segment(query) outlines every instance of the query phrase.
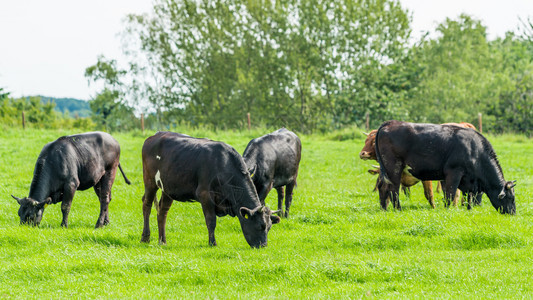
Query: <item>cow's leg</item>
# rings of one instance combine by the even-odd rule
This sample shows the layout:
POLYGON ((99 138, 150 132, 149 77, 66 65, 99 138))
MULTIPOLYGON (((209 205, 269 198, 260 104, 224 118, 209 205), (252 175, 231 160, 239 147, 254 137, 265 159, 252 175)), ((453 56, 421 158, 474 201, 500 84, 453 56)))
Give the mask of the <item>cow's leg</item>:
POLYGON ((448 173, 446 177, 445 181, 443 185, 443 189, 445 197, 444 196, 445 200, 446 207, 449 207, 450 204, 455 198, 460 180, 461 180, 462 174, 452 174, 448 173))
POLYGON ((283 216, 283 200, 285 196, 284 195, 284 187, 282 186, 278 187, 276 189, 278 197, 278 209, 279 213, 278 214, 279 216, 283 216))
POLYGON ((401 184, 401 188, 403 192, 407 199, 410 199, 410 187, 409 187, 402 185, 401 184))
POLYGON ((160 201, 160 207, 158 211, 157 220, 158 220, 159 240, 159 244, 162 245, 166 245, 166 225, 167 215, 173 201, 169 196, 164 193, 162 193, 160 201))
POLYGON ((380 182, 379 192, 381 208, 386 211, 390 202, 392 202, 394 208, 401 210, 401 206, 399 200, 399 184, 397 185, 396 186, 390 183, 386 183, 382 181, 383 182, 380 182))
POLYGON ((461 206, 465 205, 464 204, 463 197, 461 197, 462 193, 458 188, 455 194, 455 198, 453 200, 453 206, 456 207, 458 206, 459 200, 460 198, 461 200, 461 206))
POLYGON ((438 181, 437 184, 436 192, 439 193, 443 192, 442 191, 442 185, 440 181, 438 181))
POLYGON ((424 194, 429 203, 432 208, 435 208, 434 197, 432 183, 431 181, 422 181, 422 183, 424 190, 424 194))
POLYGON ((292 205, 293 190, 295 186, 296 182, 291 182, 293 183, 289 183, 286 187, 285 204, 285 210, 284 217, 288 219, 291 203, 292 205))
POLYGON ((61 226, 67 228, 68 226, 68 214, 69 214, 73 198, 79 184, 78 182, 71 182, 66 184, 65 184, 63 188, 63 192, 61 208, 62 214, 62 221, 61 226))
POLYGON ((482 201, 482 197, 483 193, 482 192, 478 192, 474 194, 473 193, 474 199, 473 198, 474 205, 479 206, 481 205, 482 201))
POLYGON ((109 204, 111 200, 111 195, 112 185, 114 181, 116 173, 116 168, 113 168, 105 173, 98 183, 93 187, 99 199, 100 203, 100 212, 99 217, 96 223, 95 228, 99 228, 105 225, 109 224, 109 219, 108 210, 109 204))
POLYGON ((401 171, 404 167, 402 166, 399 170, 400 172, 398 172, 391 174, 390 178, 391 182, 389 185, 389 191, 391 200, 394 208, 401 211, 401 207, 399 197, 399 193, 401 184, 401 171))
POLYGON ((196 193, 198 201, 201 203, 204 216, 206 224, 208 230, 209 244, 211 246, 215 246, 217 245, 215 237, 216 219, 216 215, 214 199, 212 199, 210 194, 207 188, 203 189, 200 187, 198 187, 196 193))
POLYGON ((392 202, 395 209, 400 210, 401 210, 401 207, 399 199, 399 186, 397 189, 393 189, 393 191, 391 193, 392 202))
POLYGON ((387 210, 388 205, 391 200, 395 209, 401 209, 399 198, 399 193, 401 177, 401 173, 397 172, 390 177, 391 181, 387 182, 384 178, 380 178, 378 186, 381 207, 383 210, 387 210))
POLYGON ((464 199, 466 196, 467 202, 467 209, 470 210, 471 210, 473 205, 472 204, 473 197, 473 193, 469 192, 468 193, 462 192, 462 203, 464 199))
POLYGON ((383 210, 387 210, 389 204, 391 199, 390 198, 390 192, 387 186, 388 184, 380 182, 379 192, 380 203, 381 207, 383 210))
MULTIPOLYGON (((143 231, 142 235, 141 242, 150 243, 150 227, 149 220, 151 212, 152 205, 157 195, 158 188, 154 185, 152 187, 149 183, 145 183, 145 190, 144 194, 142 198, 143 204, 143 214, 144 222, 143 231)), ((159 210, 159 207, 156 208, 159 210)))

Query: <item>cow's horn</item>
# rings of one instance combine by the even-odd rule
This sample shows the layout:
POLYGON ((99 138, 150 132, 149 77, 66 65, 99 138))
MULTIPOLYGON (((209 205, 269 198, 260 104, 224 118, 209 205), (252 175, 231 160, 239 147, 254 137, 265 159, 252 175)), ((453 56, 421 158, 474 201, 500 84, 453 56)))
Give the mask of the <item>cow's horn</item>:
POLYGON ((282 212, 282 209, 278 209, 280 210, 272 211, 271 214, 277 214, 282 212))
POLYGON ((380 166, 378 165, 372 165, 373 168, 380 168, 380 166))
POLYGON ((516 180, 514 180, 512 181, 507 183, 506 186, 507 189, 510 189, 516 186, 516 180))
POLYGON ((18 204, 22 204, 20 203, 24 200, 13 195, 11 195, 16 201, 17 199, 18 204))
POLYGON ((370 133, 362 132, 365 136, 368 136, 369 134, 370 133))

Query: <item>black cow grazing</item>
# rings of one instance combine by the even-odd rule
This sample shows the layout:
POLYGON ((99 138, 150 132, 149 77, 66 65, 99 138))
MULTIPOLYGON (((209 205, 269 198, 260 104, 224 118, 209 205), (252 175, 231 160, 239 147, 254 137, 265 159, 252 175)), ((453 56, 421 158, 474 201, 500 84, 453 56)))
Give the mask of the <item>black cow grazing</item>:
POLYGON ((119 143, 109 134, 102 132, 90 132, 81 134, 62 137, 44 146, 36 162, 33 178, 30 188, 29 196, 21 199, 12 195, 20 205, 18 213, 22 224, 26 223, 39 226, 43 215, 44 209, 47 205, 62 202, 61 208, 63 217, 61 226, 68 227, 68 216, 74 195, 76 190, 85 190, 93 187, 100 200, 100 213, 95 227, 99 228, 109 223, 108 206, 111 199, 111 190, 118 166, 127 184, 130 184, 119 163, 120 151, 119 143))
POLYGON ((486 193, 492 204, 499 212, 507 214, 515 214, 515 205, 514 182, 506 181, 495 153, 489 141, 478 132, 472 129, 449 125, 422 124, 393 121, 384 122, 378 131, 376 139, 376 152, 381 171, 382 183, 379 188, 381 207, 386 210, 390 197, 395 208, 401 209, 398 194, 402 172, 407 171, 416 178, 422 180, 445 180, 444 192, 447 205, 449 205, 450 199, 454 199, 457 188, 469 195, 469 201, 476 195, 482 192, 486 193))
POLYGON ((209 244, 213 246, 217 244, 215 238, 216 217, 228 215, 239 219, 244 236, 249 245, 256 248, 267 245, 267 236, 272 224, 279 223, 280 218, 272 215, 271 211, 260 202, 244 162, 239 153, 227 144, 206 139, 200 139, 177 133, 169 132, 159 132, 146 139, 142 149, 143 175, 145 191, 143 197, 143 206, 144 226, 141 242, 150 242, 149 217, 154 200, 158 215, 159 243, 166 244, 166 236, 165 231, 167 214, 174 199, 183 202, 196 200, 201 203, 209 235, 209 244), (156 195, 158 188, 162 191, 160 202, 157 202, 156 195))
POLYGON ((283 128, 274 132, 258 138, 251 140, 244 151, 243 156, 257 191, 261 203, 264 204, 266 197, 272 188, 277 189, 278 199, 278 209, 281 214, 283 212, 282 207, 284 195, 284 186, 286 186, 285 195, 285 211, 284 216, 288 217, 293 195, 293 190, 296 184, 302 147, 301 142, 297 135, 287 129, 283 128))

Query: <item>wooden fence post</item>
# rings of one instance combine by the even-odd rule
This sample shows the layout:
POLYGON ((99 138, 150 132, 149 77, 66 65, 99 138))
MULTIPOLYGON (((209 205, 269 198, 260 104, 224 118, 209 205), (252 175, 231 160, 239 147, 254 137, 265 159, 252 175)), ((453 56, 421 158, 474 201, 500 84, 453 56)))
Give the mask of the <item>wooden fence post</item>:
POLYGON ((247 113, 247 117, 248 129, 250 132, 251 128, 251 118, 250 113, 247 113))
POLYGON ((141 128, 143 135, 144 133, 144 115, 145 114, 141 113, 141 128))
POLYGON ((25 128, 25 113, 26 112, 22 111, 22 124, 24 130, 25 128))
POLYGON ((365 122, 366 126, 366 132, 369 132, 369 114, 367 111, 366 116, 366 124, 365 122))
POLYGON ((482 113, 478 113, 478 124, 479 132, 482 133, 483 133, 482 122, 482 113))

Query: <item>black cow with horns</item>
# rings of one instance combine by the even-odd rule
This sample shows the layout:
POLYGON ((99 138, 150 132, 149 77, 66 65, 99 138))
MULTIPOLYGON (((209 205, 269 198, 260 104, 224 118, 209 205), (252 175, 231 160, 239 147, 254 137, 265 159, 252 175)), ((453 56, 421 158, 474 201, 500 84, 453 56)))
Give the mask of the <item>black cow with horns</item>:
POLYGON ((238 218, 245 238, 249 245, 255 248, 267 246, 267 236, 272 224, 280 223, 280 218, 272 214, 269 208, 261 204, 243 159, 235 149, 225 143, 203 139, 195 138, 182 134, 170 132, 159 132, 145 140, 142 150, 143 176, 145 191, 143 197, 143 207, 144 225, 141 242, 150 242, 150 234, 149 218, 154 201, 156 206, 159 235, 159 244, 166 244, 166 236, 165 232, 167 215, 173 200, 184 202, 191 201, 199 201, 202 207, 209 236, 209 244, 213 246, 217 245, 214 233, 216 225, 216 216, 221 217, 227 215, 238 218), (158 188, 162 191, 159 204, 156 198, 158 188))
POLYGON ((81 134, 61 137, 56 140, 45 145, 40 154, 36 163, 28 197, 22 198, 11 196, 19 202, 20 207, 18 212, 21 224, 40 225, 44 210, 47 205, 61 202, 61 208, 63 216, 61 226, 68 227, 68 216, 74 195, 76 190, 85 190, 93 187, 100 200, 100 213, 95 227, 99 228, 109 223, 108 206, 111 199, 111 190, 118 166, 127 184, 130 184, 119 163, 120 151, 119 143, 109 134, 102 132, 89 132, 81 134))
POLYGON ((492 146, 486 138, 478 132, 472 129, 449 125, 425 124, 411 123, 392 120, 382 124, 377 133, 375 146, 377 158, 380 165, 380 175, 382 179, 378 189, 382 208, 386 210, 390 198, 395 208, 401 209, 398 196, 402 173, 407 172, 414 177, 420 180, 445 180, 444 192, 447 205, 453 199, 458 188, 465 193, 469 194, 469 201, 478 194, 482 192, 486 193, 495 209, 504 214, 516 214, 514 189, 515 181, 506 181, 501 167, 492 146))
POLYGON ((264 204, 266 197, 272 188, 276 189, 278 197, 278 211, 282 214, 283 210, 282 206, 285 191, 285 211, 284 216, 288 218, 290 207, 292 202, 293 190, 296 185, 299 166, 301 158, 302 145, 300 140, 296 134, 284 128, 278 130, 258 138, 251 140, 244 151, 243 156, 257 191, 260 201, 264 204), (284 185, 286 189, 284 192, 284 185))

